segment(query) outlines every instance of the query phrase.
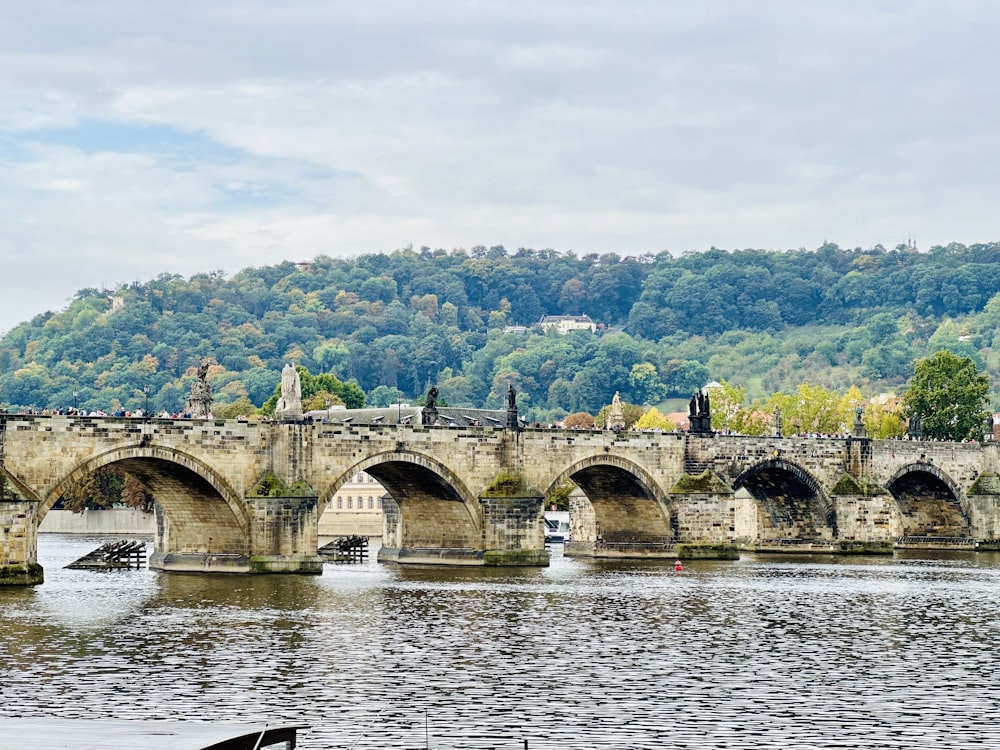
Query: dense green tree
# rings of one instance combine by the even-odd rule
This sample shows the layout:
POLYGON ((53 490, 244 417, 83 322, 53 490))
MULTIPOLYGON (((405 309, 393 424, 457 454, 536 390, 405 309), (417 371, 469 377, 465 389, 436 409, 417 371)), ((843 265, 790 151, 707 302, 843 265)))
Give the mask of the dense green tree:
POLYGON ((916 362, 913 375, 903 396, 907 414, 921 417, 923 433, 926 437, 953 440, 962 440, 972 437, 981 438, 986 413, 985 408, 989 386, 986 376, 980 373, 971 358, 958 356, 945 349, 916 362))
MULTIPOLYGON (((303 365, 295 365, 300 378, 302 402, 304 406, 319 393, 326 393, 333 394, 348 408, 352 409, 363 408, 365 404, 365 395, 363 391, 355 382, 342 382, 333 375, 326 373, 314 376, 303 365)), ((261 407, 261 413, 267 415, 273 415, 278 401, 281 396, 281 384, 279 380, 272 395, 261 407)), ((321 398, 318 406, 313 404, 313 408, 325 408, 327 402, 321 398)))
POLYGON ((77 403, 92 409, 142 405, 141 389, 148 384, 156 408, 181 409, 191 386, 189 368, 208 358, 223 368, 213 380, 220 406, 246 398, 261 405, 274 393, 284 361, 294 361, 312 372, 331 373, 369 393, 382 386, 420 393, 428 383, 453 380, 457 400, 482 407, 498 374, 516 370, 526 393, 521 410, 529 420, 549 417, 549 410, 597 410, 617 389, 629 400, 653 401, 656 384, 643 364, 653 364, 669 395, 684 398, 710 380, 739 379, 752 400, 794 391, 804 382, 836 392, 855 382, 868 394, 900 387, 910 373, 910 362, 942 348, 972 359, 981 371, 1000 375, 1000 360, 991 350, 1000 317, 1000 243, 950 244, 919 253, 911 247, 852 249, 829 243, 813 251, 721 250, 623 259, 611 253, 588 254, 482 245, 467 251, 420 248, 348 258, 316 257, 307 267, 289 263, 245 269, 230 279, 218 271, 185 278, 168 274, 108 290, 84 289, 74 295, 65 311, 38 315, 0 338, 0 396, 9 408, 56 408, 77 403), (597 333, 504 335, 503 325, 563 313, 592 315, 602 326, 597 333))
POLYGON ((403 400, 403 393, 396 388, 387 386, 378 386, 368 395, 367 402, 370 407, 379 408, 394 405, 403 400))
POLYGON ((660 430, 666 432, 677 431, 680 427, 663 414, 656 407, 652 407, 646 411, 642 415, 636 422, 634 426, 641 430, 660 430))

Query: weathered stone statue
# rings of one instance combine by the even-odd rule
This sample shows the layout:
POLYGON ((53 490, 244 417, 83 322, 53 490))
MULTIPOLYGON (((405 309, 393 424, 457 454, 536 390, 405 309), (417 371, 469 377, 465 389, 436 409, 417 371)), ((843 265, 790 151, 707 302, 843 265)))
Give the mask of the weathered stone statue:
POLYGON ((438 414, 436 404, 438 393, 436 386, 432 385, 429 389, 425 397, 425 403, 421 413, 421 423, 425 425, 432 425, 437 423, 438 419, 438 414))
POLYGON ((275 418, 280 421, 302 419, 303 413, 301 394, 301 379, 296 369, 291 363, 287 363, 282 371, 281 384, 281 395, 275 408, 275 418))
POLYGON ((783 419, 782 414, 779 408, 776 406, 773 415, 773 419, 775 432, 775 436, 782 436, 783 430, 783 419))
POLYGON ((922 424, 920 414, 914 414, 909 419, 907 435, 911 440, 918 440, 922 438, 922 424))
POLYGON ((613 397, 611 406, 606 422, 606 428, 619 431, 625 427, 623 406, 621 401, 619 392, 616 391, 613 397))
POLYGON ((855 420, 853 428, 853 435, 856 437, 867 437, 866 429, 862 421, 863 405, 857 404, 855 411, 855 420))
POLYGON ((693 395, 689 404, 690 413, 689 416, 689 433, 694 434, 708 435, 712 434, 710 405, 710 402, 708 394, 700 390, 693 395))
POLYGON ((211 414, 211 405, 213 401, 212 386, 206 382, 209 365, 207 361, 200 364, 197 371, 197 378, 192 387, 185 410, 194 418, 209 418, 211 414))
POLYGON ((506 426, 508 429, 519 430, 520 426, 517 413, 516 392, 513 386, 508 383, 507 396, 507 403, 506 426))

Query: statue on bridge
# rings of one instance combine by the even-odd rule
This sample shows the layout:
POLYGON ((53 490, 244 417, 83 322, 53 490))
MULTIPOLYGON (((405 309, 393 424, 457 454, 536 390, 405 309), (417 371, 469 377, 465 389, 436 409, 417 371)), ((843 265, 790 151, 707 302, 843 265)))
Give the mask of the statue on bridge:
POLYGON ((922 438, 922 422, 919 414, 914 414, 910 416, 907 432, 907 437, 911 440, 918 440, 922 438))
POLYGON ((619 432, 625 428, 623 405, 618 391, 616 391, 613 397, 610 409, 606 421, 606 428, 619 432))
POLYGON ((185 410, 194 418, 201 418, 206 419, 211 417, 211 407, 213 400, 212 387, 207 381, 207 375, 210 364, 204 360, 197 369, 197 378, 192 386, 185 410))
POLYGON ((520 430, 520 424, 518 418, 516 399, 516 392, 512 384, 508 383, 507 396, 507 407, 506 422, 505 426, 509 429, 520 430))
POLYGON ((692 397, 689 403, 689 434, 708 435, 713 434, 711 424, 710 399, 708 393, 703 390, 699 390, 692 397))
POLYGON ((303 413, 301 394, 301 381, 298 371, 291 363, 287 363, 282 371, 281 382, 281 395, 275 407, 275 418, 280 421, 288 421, 302 419, 303 413))
POLYGON ((776 437, 781 437, 783 433, 783 417, 780 408, 775 407, 773 415, 774 429, 774 433, 776 437))
POLYGON ((433 384, 429 389, 425 397, 424 407, 421 411, 421 423, 424 425, 432 425, 437 423, 438 419, 438 412, 436 406, 438 395, 438 388, 433 384))
POLYGON ((863 405, 859 403, 855 409, 855 419, 853 427, 853 435, 856 437, 867 437, 866 429, 862 421, 863 409, 863 405))

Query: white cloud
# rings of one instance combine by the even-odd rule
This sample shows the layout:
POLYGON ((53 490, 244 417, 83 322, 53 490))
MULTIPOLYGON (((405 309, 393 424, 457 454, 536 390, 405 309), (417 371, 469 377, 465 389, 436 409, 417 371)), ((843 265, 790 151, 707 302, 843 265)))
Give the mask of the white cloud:
POLYGON ((9 11, 0 32, 0 252, 22 284, 0 302, 0 330, 64 302, 79 288, 129 280, 310 258, 318 253, 351 254, 424 244, 446 248, 484 243, 623 253, 727 247, 814 247, 827 239, 847 246, 894 245, 914 235, 927 244, 995 240, 993 213, 1000 191, 994 169, 998 96, 990 34, 1000 11, 984 0, 948 4, 920 1, 817 3, 722 0, 699 4, 663 2, 445 2, 436 4, 242 1, 143 3, 121 0, 40 0, 9 11))

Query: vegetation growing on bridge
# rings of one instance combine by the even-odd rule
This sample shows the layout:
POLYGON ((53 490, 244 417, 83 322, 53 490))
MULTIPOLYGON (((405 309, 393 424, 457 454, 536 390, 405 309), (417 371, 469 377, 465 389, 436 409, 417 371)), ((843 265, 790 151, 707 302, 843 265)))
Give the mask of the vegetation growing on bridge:
POLYGON ((863 475, 860 479, 844 472, 830 491, 831 495, 837 495, 860 496, 870 497, 879 495, 888 494, 884 488, 867 475, 863 475))
POLYGON ((540 496, 541 493, 531 488, 526 479, 520 472, 508 472, 504 471, 497 475, 482 492, 482 497, 523 497, 540 496))
POLYGON ((680 494, 727 494, 733 491, 725 483, 710 471, 707 469, 699 475, 695 476, 684 474, 672 488, 670 492, 680 494))
POLYGON ((982 474, 977 477, 968 490, 968 495, 1000 495, 1000 476, 993 474, 982 474))
POLYGON ((15 500, 24 499, 17 487, 11 482, 6 472, 0 467, 0 500, 15 500))
POLYGON ((248 495, 252 497, 271 497, 278 498, 285 497, 290 498, 315 497, 315 491, 303 480, 298 480, 290 486, 286 485, 273 472, 267 472, 250 490, 248 495))

